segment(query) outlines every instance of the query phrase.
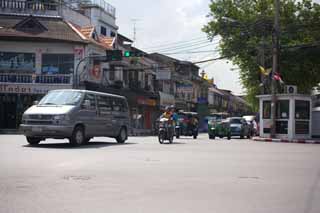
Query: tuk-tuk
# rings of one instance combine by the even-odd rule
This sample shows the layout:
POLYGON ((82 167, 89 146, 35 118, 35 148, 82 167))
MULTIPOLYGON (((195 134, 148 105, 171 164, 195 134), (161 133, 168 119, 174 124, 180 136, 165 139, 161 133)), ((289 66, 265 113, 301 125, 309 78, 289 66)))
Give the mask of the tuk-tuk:
POLYGON ((194 139, 196 139, 198 135, 198 131, 199 121, 198 114, 195 112, 187 112, 181 111, 177 113, 178 115, 177 123, 176 126, 175 130, 176 138, 180 138, 180 136, 193 136, 194 139))
POLYGON ((226 120, 229 116, 229 114, 227 113, 213 113, 208 116, 208 131, 209 139, 215 139, 216 136, 221 138, 226 137, 229 139, 231 139, 231 134, 229 122, 226 120))

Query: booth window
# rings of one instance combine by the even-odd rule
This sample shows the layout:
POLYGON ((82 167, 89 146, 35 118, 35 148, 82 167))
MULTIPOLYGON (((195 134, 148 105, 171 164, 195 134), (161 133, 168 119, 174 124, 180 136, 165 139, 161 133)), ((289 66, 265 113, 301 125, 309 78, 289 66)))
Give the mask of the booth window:
POLYGON ((310 102, 308 101, 296 100, 295 103, 295 118, 299 120, 309 120, 310 118, 310 102))
POLYGON ((288 121, 276 121, 276 134, 288 134, 288 121))
POLYGON ((263 119, 271 119, 271 101, 263 101, 263 119))
POLYGON ((289 100, 280 100, 277 102, 276 113, 276 118, 279 119, 289 119, 289 111, 290 113, 289 106, 289 100))
POLYGON ((74 55, 72 54, 43 54, 42 57, 42 73, 49 74, 69 74, 73 73, 74 67, 74 55))

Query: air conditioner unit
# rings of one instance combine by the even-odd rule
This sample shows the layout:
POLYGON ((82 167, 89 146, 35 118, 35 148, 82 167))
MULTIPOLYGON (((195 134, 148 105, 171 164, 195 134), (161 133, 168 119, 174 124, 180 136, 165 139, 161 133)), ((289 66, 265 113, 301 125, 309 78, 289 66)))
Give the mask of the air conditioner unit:
POLYGON ((287 85, 286 88, 286 93, 289 94, 297 94, 297 86, 289 85, 287 85))

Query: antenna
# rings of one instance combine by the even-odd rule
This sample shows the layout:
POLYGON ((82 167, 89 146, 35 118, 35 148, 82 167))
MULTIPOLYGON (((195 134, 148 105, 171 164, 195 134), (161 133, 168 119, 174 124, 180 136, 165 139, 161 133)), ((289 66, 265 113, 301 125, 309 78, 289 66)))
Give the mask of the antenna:
POLYGON ((136 43, 137 39, 137 27, 136 26, 138 21, 140 21, 140 19, 137 19, 135 18, 130 20, 133 22, 133 42, 136 43))

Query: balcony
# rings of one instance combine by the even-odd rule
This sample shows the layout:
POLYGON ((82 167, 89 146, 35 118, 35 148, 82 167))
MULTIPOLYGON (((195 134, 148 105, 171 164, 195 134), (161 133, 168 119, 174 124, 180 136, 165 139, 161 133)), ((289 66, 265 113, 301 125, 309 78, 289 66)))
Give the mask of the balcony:
POLYGON ((103 10, 114 18, 116 17, 116 11, 115 7, 114 7, 108 3, 104 0, 87 0, 80 3, 84 6, 96 6, 102 8, 103 10))
POLYGON ((50 2, 46 1, 46 2, 37 1, 37 0, 32 1, 18 0, 0 0, 0 14, 7 14, 18 13, 22 14, 39 15, 59 16, 59 5, 58 3, 50 2))
POLYGON ((26 74, 11 74, 1 73, 0 76, 0 83, 5 83, 24 84, 48 84, 67 85, 71 85, 72 83, 72 75, 62 75, 58 74, 54 75, 46 75, 26 74))

